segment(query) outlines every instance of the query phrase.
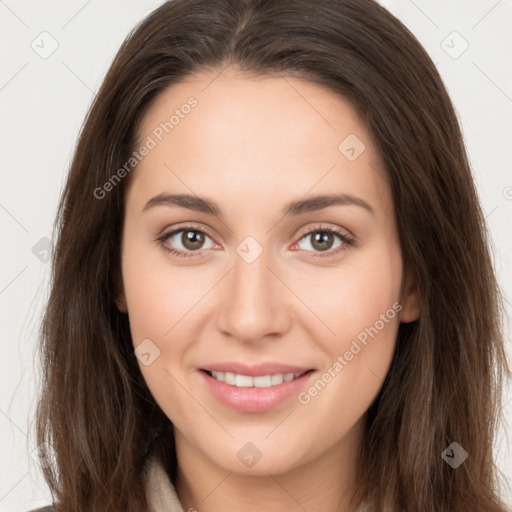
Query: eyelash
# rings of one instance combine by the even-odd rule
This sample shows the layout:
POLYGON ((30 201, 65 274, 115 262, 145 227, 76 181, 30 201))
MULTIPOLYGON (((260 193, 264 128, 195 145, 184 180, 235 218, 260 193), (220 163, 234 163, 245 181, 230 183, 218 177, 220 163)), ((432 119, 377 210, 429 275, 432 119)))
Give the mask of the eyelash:
MULTIPOLYGON (((309 252, 314 252, 314 255, 305 255, 308 257, 320 258, 325 257, 330 257, 354 245, 355 241, 354 237, 340 231, 334 228, 328 228, 321 226, 316 226, 302 235, 299 239, 299 241, 317 232, 328 233, 338 236, 343 245, 333 250, 325 251, 325 254, 313 251, 306 251, 309 252)), ((195 252, 196 254, 202 250, 186 252, 170 248, 164 244, 169 238, 177 233, 184 231, 192 231, 201 233, 212 239, 214 238, 206 231, 190 225, 188 226, 184 226, 165 233, 157 238, 156 240, 162 247, 165 251, 179 258, 189 258, 196 257, 195 252)))

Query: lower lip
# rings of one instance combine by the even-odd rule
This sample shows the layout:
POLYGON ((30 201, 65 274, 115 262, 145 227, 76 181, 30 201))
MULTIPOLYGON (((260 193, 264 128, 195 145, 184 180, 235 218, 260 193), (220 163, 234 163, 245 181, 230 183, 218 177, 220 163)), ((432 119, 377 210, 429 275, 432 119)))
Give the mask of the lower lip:
POLYGON ((236 410, 243 412, 264 412, 273 409, 287 400, 292 396, 297 394, 314 372, 310 371, 291 381, 265 388, 249 387, 236 387, 217 380, 204 371, 199 371, 211 392, 221 403, 236 410))

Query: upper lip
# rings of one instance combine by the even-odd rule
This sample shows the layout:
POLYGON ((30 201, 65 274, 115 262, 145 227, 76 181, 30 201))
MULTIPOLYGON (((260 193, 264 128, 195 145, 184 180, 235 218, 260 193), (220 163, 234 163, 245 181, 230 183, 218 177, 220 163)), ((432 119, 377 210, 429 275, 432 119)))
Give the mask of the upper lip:
POLYGON ((248 365, 238 362, 222 362, 201 367, 201 369, 211 372, 229 372, 241 375, 252 376, 261 376, 274 374, 303 373, 313 368, 292 365, 275 362, 268 362, 248 365))

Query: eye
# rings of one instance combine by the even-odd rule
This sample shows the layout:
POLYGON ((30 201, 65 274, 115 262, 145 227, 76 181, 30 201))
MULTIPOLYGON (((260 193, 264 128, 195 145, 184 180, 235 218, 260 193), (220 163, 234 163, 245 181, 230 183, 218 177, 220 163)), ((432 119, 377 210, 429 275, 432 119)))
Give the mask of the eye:
POLYGON ((205 249, 210 249, 214 246, 216 246, 210 236, 205 232, 192 226, 187 226, 175 229, 162 235, 157 240, 166 251, 178 257, 195 257, 195 252, 198 253, 205 249), (205 245, 208 239, 211 243, 205 245))
POLYGON ((354 243, 354 238, 350 235, 333 228, 328 228, 320 226, 317 226, 303 235, 296 245, 301 249, 315 254, 307 256, 318 257, 322 257, 331 256, 340 252, 355 244, 354 243), (302 244, 302 247, 300 242, 307 242, 302 244), (326 253, 325 255, 318 253, 326 253))
MULTIPOLYGON (((219 247, 205 231, 192 226, 185 226, 165 233, 161 236, 157 238, 157 242, 169 253, 182 258, 201 257, 201 251, 219 247)), ((300 249, 313 254, 308 254, 307 257, 327 257, 332 256, 346 249, 354 244, 354 237, 346 233, 333 228, 329 228, 322 226, 317 226, 305 233, 295 245, 300 249)))

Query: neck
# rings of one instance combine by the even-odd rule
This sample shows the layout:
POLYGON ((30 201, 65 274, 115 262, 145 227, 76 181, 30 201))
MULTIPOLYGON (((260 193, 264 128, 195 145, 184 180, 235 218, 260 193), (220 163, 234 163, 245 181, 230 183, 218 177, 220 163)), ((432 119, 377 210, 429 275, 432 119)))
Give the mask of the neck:
POLYGON ((263 511, 270 512, 316 510, 324 510, 340 512, 355 512, 357 508, 356 503, 351 502, 352 493, 355 487, 355 473, 357 449, 360 442, 363 423, 359 421, 335 446, 314 459, 297 465, 284 473, 257 475, 240 474, 215 464, 188 442, 179 432, 175 430, 178 467, 176 489, 184 510, 197 510, 201 512, 222 512, 236 510, 242 512, 263 511))

